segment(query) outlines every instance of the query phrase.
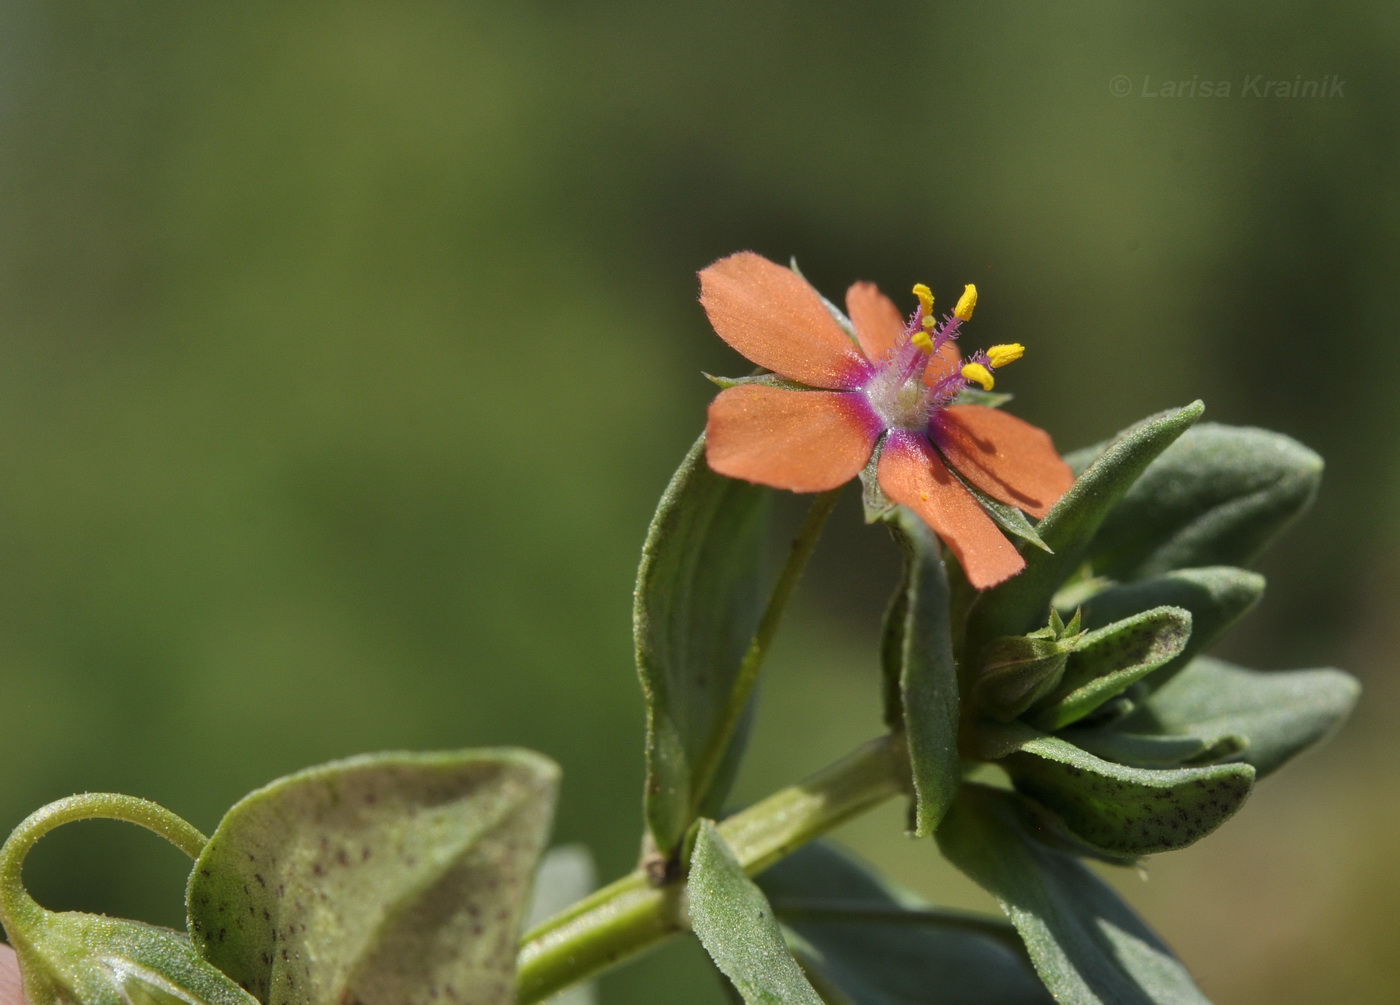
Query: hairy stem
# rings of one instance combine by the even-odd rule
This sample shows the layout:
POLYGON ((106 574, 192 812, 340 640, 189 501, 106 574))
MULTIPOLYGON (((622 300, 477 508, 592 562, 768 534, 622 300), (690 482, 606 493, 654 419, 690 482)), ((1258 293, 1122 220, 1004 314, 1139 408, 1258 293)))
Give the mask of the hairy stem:
MULTIPOLYGON (((660 944, 688 927, 682 880, 655 887, 640 869, 603 888, 524 935, 518 959, 517 997, 521 1005, 537 1002, 660 944)), ((754 874, 840 824, 909 789, 907 760, 902 736, 891 734, 870 742, 801 783, 779 791, 720 823, 719 831, 747 872, 754 874)))
POLYGON ((10 920, 32 915, 42 910, 24 888, 22 872, 24 859, 40 838, 61 825, 87 819, 115 819, 140 825, 163 837, 193 859, 200 855, 208 839, 188 822, 156 803, 135 797, 108 793, 86 793, 59 800, 37 810, 18 825, 0 849, 0 918, 12 934, 18 929, 9 924, 10 920))

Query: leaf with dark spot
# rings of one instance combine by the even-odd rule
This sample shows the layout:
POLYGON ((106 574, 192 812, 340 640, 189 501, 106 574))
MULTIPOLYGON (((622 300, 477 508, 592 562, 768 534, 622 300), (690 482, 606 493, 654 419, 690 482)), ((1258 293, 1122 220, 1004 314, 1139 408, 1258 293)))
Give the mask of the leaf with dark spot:
POLYGON ((551 762, 527 750, 487 750, 436 754, 381 753, 332 763, 284 778, 244 798, 229 811, 202 854, 192 876, 188 898, 191 930, 219 934, 194 940, 198 951, 268 1005, 436 1005, 509 1003, 513 998, 516 945, 531 878, 550 823, 559 770, 551 762), (210 902, 248 907, 255 921, 229 930, 217 926, 221 910, 207 911, 210 902))

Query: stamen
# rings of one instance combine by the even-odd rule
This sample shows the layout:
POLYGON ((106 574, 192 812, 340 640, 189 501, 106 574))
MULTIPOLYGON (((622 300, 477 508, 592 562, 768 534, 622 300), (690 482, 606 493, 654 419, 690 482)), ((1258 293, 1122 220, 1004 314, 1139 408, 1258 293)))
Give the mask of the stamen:
POLYGON ((986 352, 989 364, 993 368, 999 368, 1017 360, 1023 355, 1025 350, 1023 345, 1019 343, 992 345, 986 352))
POLYGON ((984 391, 991 391, 994 386, 994 379, 991 369, 979 362, 971 362, 961 368, 961 375, 968 380, 979 384, 984 391))
POLYGON ((934 297, 930 289, 927 285, 921 283, 915 285, 912 291, 919 300, 926 325, 927 320, 933 316, 934 297))
POLYGON ((926 355, 934 353, 934 342, 928 330, 919 330, 910 337, 910 343, 926 355))
POLYGON ((975 285, 967 284, 954 310, 955 317, 963 321, 970 320, 977 301, 977 291, 975 285))

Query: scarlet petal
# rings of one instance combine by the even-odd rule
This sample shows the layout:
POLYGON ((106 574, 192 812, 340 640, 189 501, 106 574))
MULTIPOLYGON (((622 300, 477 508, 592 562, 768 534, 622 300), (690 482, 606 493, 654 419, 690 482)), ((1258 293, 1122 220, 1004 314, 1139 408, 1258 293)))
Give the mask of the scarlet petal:
POLYGON ((978 589, 985 589, 1003 581, 1024 568, 1024 560, 966 488, 954 478, 929 444, 921 435, 895 430, 887 438, 878 463, 878 483, 890 499, 911 509, 931 527, 956 555, 971 585, 978 589))
POLYGON ((936 414, 930 426, 932 438, 949 463, 970 482, 992 497, 1021 509, 1035 517, 1043 517, 1073 482, 1073 474, 1056 450, 1050 437, 1045 431, 1003 411, 982 406, 966 405, 949 407, 936 414))
POLYGON ((857 282, 850 287, 846 295, 846 308, 855 330, 856 336, 865 355, 869 360, 878 362, 885 358, 899 345, 903 338, 905 322, 897 307, 871 282, 857 282))
POLYGON ((707 428, 707 457, 710 467, 720 474, 798 492, 815 492, 835 488, 856 476, 869 459, 881 427, 861 395, 828 391, 801 391, 755 385, 742 385, 723 390, 710 405, 707 428))
POLYGON ((752 252, 740 252, 718 261, 700 272, 701 302, 716 332, 731 346, 751 361, 790 379, 816 387, 848 391, 861 385, 870 372, 870 365, 828 311, 817 292, 797 274, 752 252))

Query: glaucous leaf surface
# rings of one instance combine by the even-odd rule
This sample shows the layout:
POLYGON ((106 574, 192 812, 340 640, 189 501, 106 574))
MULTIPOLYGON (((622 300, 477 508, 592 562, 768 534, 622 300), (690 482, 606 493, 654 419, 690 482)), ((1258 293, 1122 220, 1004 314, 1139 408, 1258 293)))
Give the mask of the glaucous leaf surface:
POLYGON ((1199 657, 1151 695, 1121 724, 1122 731, 1166 737, 1191 738, 1211 746, 1233 736, 1246 741, 1240 756, 1263 777, 1306 748, 1325 739, 1346 719, 1360 694, 1360 686, 1352 676, 1332 668, 1264 672, 1245 669, 1211 657, 1199 657))
POLYGON ((1190 637, 1178 654, 1154 673, 1146 682, 1149 687, 1158 687, 1200 652, 1216 641, 1241 618, 1255 607, 1262 597, 1265 586, 1264 578, 1256 573, 1228 566, 1174 570, 1146 580, 1114 586, 1089 598, 1082 607, 1085 625, 1096 628, 1154 607, 1171 606, 1188 610, 1191 615, 1190 637))
MULTIPOLYGON (((1199 767, 1152 770, 1126 766, 1094 756, 1063 739, 1029 731, 1001 761, 1019 789, 1058 815, 1074 835, 1108 855, 1128 858, 1185 847, 1214 830, 1238 809, 1251 792, 1255 771, 1250 765, 1234 763, 1199 767)), ((1024 727, 1014 725, 993 727, 1004 734, 1024 727)))
POLYGON ((726 975, 748 1005, 821 1005, 822 1001, 789 950, 762 890, 749 878, 710 820, 701 820, 697 830, 687 887, 691 927, 720 971, 726 975))
POLYGON ((703 812, 717 812, 737 766, 744 730, 731 741, 726 761, 705 791, 697 791, 695 773, 721 722, 732 685, 761 618, 766 598, 766 548, 772 493, 768 488, 718 475, 707 467, 703 435, 690 450, 665 492, 647 534, 633 602, 636 656, 647 708, 645 815, 654 841, 664 856, 673 852, 693 820, 703 812))
POLYGON ((951 637, 948 582, 938 539, 924 522, 901 508, 897 530, 905 555, 904 597, 897 607, 903 623, 898 633, 898 654, 900 706, 909 750, 915 794, 915 832, 921 837, 933 832, 961 782, 961 766, 957 746, 959 714, 959 691, 951 637))
POLYGON ((1259 429, 1203 423, 1181 436, 1152 463, 1100 526, 1089 553, 1095 573, 1122 581, 1142 579, 1180 568, 1221 565, 1246 566, 1311 504, 1321 478, 1323 462, 1315 452, 1284 435, 1259 429))
POLYGON ((228 812, 194 867, 188 892, 189 928, 196 949, 268 1005, 440 1005, 513 1002, 517 941, 535 866, 549 829, 559 772, 549 759, 529 751, 502 749, 430 754, 389 753, 363 756, 317 767, 283 778, 245 797, 228 812))
POLYGON ((1075 857, 1038 841, 1016 795, 978 785, 967 785, 935 836, 944 855, 997 899, 1020 934, 1040 978, 1061 1005, 1209 1005, 1178 958, 1110 888, 1075 857))
POLYGON ((810 844, 762 873, 758 880, 802 965, 825 999, 873 1005, 1049 1005, 1051 997, 1035 975, 1013 928, 1002 921, 937 908, 886 883, 863 865, 826 842, 810 844))

